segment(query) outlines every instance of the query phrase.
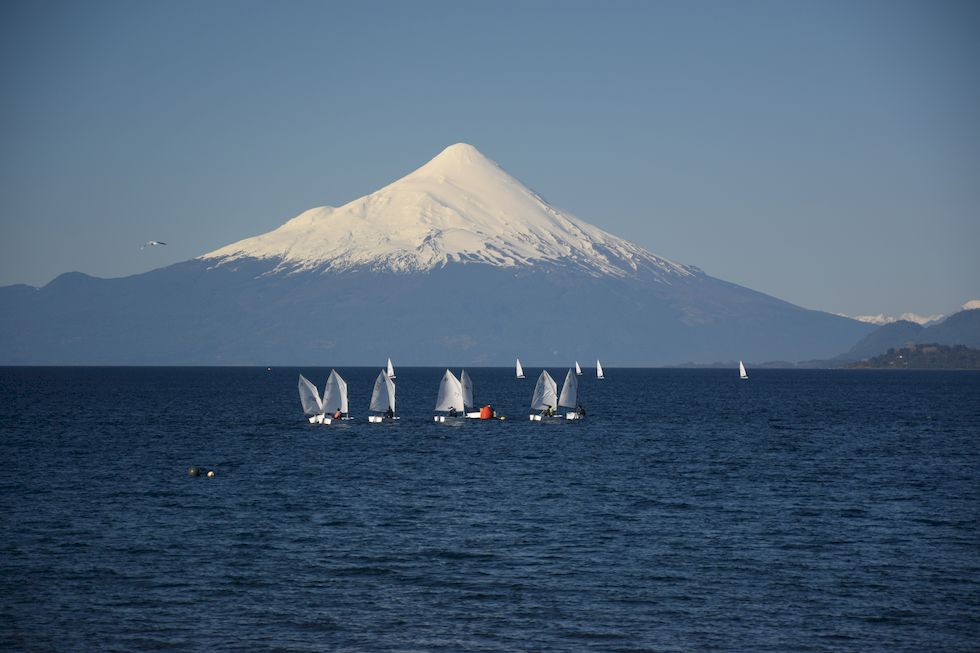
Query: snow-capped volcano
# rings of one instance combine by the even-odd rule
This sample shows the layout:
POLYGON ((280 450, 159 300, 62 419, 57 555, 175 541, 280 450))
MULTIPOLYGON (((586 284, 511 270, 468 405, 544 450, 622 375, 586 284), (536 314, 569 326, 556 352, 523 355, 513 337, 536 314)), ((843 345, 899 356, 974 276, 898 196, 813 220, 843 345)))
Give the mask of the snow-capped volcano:
POLYGON ((451 145, 423 167, 381 189, 338 208, 323 207, 306 211, 273 231, 229 245, 198 258, 122 279, 98 279, 75 272, 62 275, 43 288, 0 287, 0 364, 137 364, 372 365, 395 355, 402 365, 510 364, 517 353, 529 364, 568 366, 574 361, 600 357, 606 364, 655 365, 695 362, 827 359, 849 349, 874 327, 846 318, 805 309, 666 260, 553 207, 468 144, 451 145))
POLYGON ((245 258, 277 260, 279 270, 294 271, 316 269, 335 271, 358 269, 398 272, 426 271, 453 263, 481 263, 499 267, 532 266, 542 264, 572 265, 593 275, 629 276, 646 270, 662 280, 699 274, 699 269, 671 262, 553 207, 471 145, 460 143, 450 146, 417 170, 381 189, 338 208, 320 207, 307 210, 271 232, 233 243, 200 257, 221 262, 245 258))

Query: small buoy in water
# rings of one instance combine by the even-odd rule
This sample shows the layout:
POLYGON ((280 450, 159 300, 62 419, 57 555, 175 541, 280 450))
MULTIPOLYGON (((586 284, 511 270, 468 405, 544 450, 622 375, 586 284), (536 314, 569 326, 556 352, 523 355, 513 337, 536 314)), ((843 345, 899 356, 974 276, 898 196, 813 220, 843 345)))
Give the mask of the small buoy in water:
POLYGON ((209 470, 207 473, 207 477, 209 478, 213 478, 215 476, 215 472, 213 470, 209 470))
POLYGON ((196 477, 200 475, 200 469, 196 466, 191 466, 188 471, 188 475, 192 477, 196 477))

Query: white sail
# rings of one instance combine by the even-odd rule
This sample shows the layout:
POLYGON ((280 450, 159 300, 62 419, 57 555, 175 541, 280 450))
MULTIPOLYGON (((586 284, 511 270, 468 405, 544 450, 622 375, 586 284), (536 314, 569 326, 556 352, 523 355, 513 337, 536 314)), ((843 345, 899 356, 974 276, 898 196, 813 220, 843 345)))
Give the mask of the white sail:
POLYGON ((578 382, 577 377, 570 368, 566 376, 558 402, 559 406, 574 408, 577 406, 578 400, 577 394, 578 388, 578 382))
POLYGON ((599 360, 597 360, 596 367, 596 374, 598 379, 605 379, 603 369, 599 360))
POLYGON ((330 412, 331 414, 339 409, 343 413, 348 413, 348 400, 347 383, 336 371, 332 369, 326 383, 323 401, 323 409, 330 412))
POLYGON ((575 374, 578 375, 582 375, 582 370, 577 360, 575 363, 575 374))
POLYGON ((525 378, 525 376, 519 357, 516 361, 516 378, 521 379, 525 378))
POLYGON ((386 373, 389 379, 395 379, 396 377, 391 359, 388 357, 387 364, 387 371, 386 373))
POLYGON ((372 394, 370 408, 371 411, 382 412, 388 411, 389 406, 394 412, 395 408, 395 384, 387 374, 385 370, 382 370, 376 380, 372 394))
POLYGON ((545 369, 539 377, 532 396, 531 407, 532 410, 542 410, 549 407, 554 408, 557 406, 557 384, 545 369))
POLYGON ((300 398, 305 415, 318 415, 324 412, 323 405, 315 386, 300 373, 298 386, 300 398))
POLYGON ((739 364, 739 374, 741 379, 747 379, 748 377, 743 363, 740 359, 739 364))
POLYGON ((460 381, 464 407, 468 408, 474 406, 473 397, 473 388, 472 381, 467 373, 462 369, 460 376, 460 381))
POLYGON ((435 407, 435 411, 448 411, 452 408, 462 412, 464 408, 464 404, 463 393, 460 381, 447 369, 442 379, 435 407))

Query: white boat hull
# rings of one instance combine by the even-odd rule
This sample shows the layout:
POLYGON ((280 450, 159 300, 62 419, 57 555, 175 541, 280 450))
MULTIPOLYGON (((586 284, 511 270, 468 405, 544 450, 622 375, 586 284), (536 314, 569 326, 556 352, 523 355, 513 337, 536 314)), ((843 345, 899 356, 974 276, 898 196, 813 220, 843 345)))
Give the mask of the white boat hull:
POLYGON ((559 415, 546 416, 538 414, 533 414, 529 415, 529 420, 532 421, 561 420, 577 420, 584 419, 576 412, 569 412, 563 415, 557 414, 559 415))
POLYGON ((437 415, 433 417, 435 423, 454 423, 463 421, 464 419, 463 415, 458 415, 454 417, 446 415, 437 415))
POLYGON ((390 418, 386 418, 382 416, 374 415, 367 416, 370 423, 381 423, 386 420, 389 421, 398 420, 401 418, 397 416, 390 418))

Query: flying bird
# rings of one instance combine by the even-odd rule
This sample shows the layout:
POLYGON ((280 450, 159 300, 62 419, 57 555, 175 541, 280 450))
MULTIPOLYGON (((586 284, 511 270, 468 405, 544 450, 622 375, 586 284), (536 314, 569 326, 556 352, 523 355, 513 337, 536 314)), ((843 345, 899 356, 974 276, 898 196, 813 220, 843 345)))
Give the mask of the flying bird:
POLYGON ((142 250, 149 246, 167 245, 167 243, 161 241, 151 240, 143 244, 140 248, 142 250))

